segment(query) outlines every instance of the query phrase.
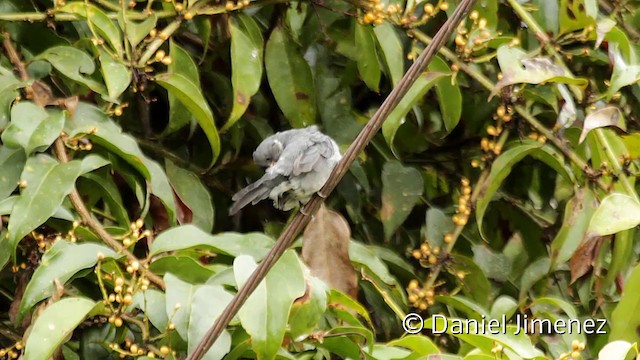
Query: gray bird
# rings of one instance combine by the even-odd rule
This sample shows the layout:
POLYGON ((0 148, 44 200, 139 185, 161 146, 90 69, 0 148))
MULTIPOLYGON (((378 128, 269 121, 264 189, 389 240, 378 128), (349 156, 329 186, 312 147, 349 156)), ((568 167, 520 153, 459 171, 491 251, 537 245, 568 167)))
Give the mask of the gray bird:
POLYGON ((336 164, 340 161, 341 157, 338 147, 334 140, 319 131, 316 125, 300 129, 295 129, 277 133, 263 140, 252 155, 256 164, 267 168, 264 175, 258 180, 237 192, 232 198, 234 202, 229 211, 231 216, 250 203, 254 205, 260 201, 269 198, 273 200, 275 208, 286 211, 307 202, 313 194, 320 190, 327 180, 336 164))

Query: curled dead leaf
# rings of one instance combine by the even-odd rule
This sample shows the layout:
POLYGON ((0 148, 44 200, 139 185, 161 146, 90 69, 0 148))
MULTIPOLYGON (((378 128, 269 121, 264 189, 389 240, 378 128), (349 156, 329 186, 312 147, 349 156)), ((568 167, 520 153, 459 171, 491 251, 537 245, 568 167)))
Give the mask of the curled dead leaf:
POLYGON ((326 284, 347 294, 353 298, 357 298, 357 274, 349 257, 349 244, 351 237, 351 230, 346 220, 338 213, 328 209, 323 205, 308 224, 303 234, 302 257, 313 275, 323 280, 326 284))

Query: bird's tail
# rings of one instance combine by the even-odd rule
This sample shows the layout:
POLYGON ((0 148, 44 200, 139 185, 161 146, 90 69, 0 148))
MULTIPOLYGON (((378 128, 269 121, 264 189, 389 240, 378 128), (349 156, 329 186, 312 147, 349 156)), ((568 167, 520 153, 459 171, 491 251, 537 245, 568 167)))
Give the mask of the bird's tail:
POLYGON ((234 202, 229 211, 229 215, 233 215, 250 203, 255 204, 260 201, 266 199, 269 195, 272 189, 287 179, 283 175, 265 174, 262 178, 242 189, 235 194, 232 198, 234 202))

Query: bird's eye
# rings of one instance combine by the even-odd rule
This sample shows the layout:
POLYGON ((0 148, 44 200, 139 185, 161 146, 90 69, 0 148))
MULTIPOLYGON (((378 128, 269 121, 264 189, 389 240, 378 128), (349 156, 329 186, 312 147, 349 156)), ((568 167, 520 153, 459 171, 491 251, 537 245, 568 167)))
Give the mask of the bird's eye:
POLYGON ((265 159, 268 163, 269 161, 270 163, 271 159, 270 157, 266 157, 265 159))

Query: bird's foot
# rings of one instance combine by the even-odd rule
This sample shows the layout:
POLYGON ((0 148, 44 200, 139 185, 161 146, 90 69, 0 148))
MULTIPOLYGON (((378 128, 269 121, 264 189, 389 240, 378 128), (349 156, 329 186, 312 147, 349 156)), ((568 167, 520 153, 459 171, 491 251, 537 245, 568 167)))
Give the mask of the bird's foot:
POLYGON ((320 198, 325 199, 327 199, 328 195, 323 194, 322 191, 318 191, 317 194, 320 198))

